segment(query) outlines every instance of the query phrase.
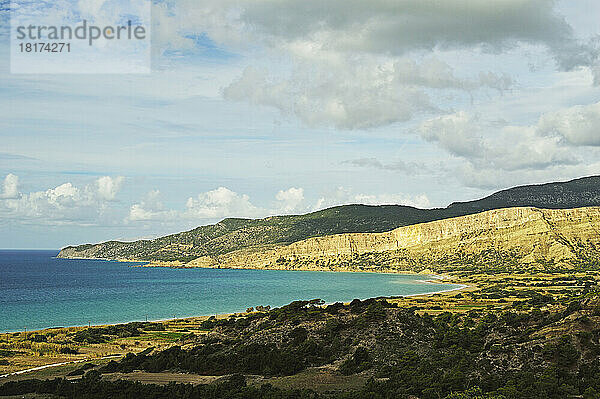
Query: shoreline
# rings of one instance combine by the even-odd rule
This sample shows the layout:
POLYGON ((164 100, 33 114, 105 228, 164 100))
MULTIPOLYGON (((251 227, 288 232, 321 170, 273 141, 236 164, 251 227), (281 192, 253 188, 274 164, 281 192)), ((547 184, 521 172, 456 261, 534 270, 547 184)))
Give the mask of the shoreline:
MULTIPOLYGON (((415 279, 414 282, 430 285, 432 289, 440 289, 435 291, 403 295, 373 296, 362 300, 372 299, 385 300, 391 303, 396 303, 404 299, 408 301, 418 298, 433 301, 445 300, 445 296, 451 298, 453 295, 462 291, 476 289, 477 285, 472 283, 468 284, 461 280, 450 276, 429 274, 423 279, 415 279), (433 296, 439 296, 433 300, 433 296)), ((63 329, 73 331, 83 331, 89 328, 99 328, 136 322, 145 323, 165 323, 166 329, 175 328, 179 325, 190 323, 198 324, 212 317, 221 320, 234 316, 241 317, 250 315, 255 312, 248 312, 244 310, 239 311, 199 315, 192 315, 180 317, 142 320, 133 320, 121 322, 73 326, 62 326, 23 331, 14 331, 1 333, 6 335, 13 334, 44 334, 49 331, 63 329)), ((123 354, 112 354, 99 358, 95 357, 57 362, 40 365, 23 369, 13 371, 0 375, 0 381, 11 378, 52 368, 59 368, 94 360, 123 357, 123 354)), ((348 305, 350 301, 338 301, 348 305)), ((419 274, 409 273, 417 278, 419 274)), ((400 273, 384 273, 392 275, 400 273)), ((291 302, 299 299, 292 299, 291 302)), ((322 306, 331 304, 327 303, 322 306)))
MULTIPOLYGON (((134 320, 87 325, 75 325, 55 326, 38 329, 26 330, 28 331, 20 330, 3 331, 0 334, 12 334, 21 333, 32 334, 50 330, 76 328, 80 329, 119 325, 137 322, 146 323, 153 323, 206 318, 214 317, 219 318, 227 318, 234 315, 244 315, 249 313, 242 310, 237 312, 235 311, 231 312, 210 314, 198 315, 189 315, 180 317, 142 320, 134 320)), ((424 284, 437 285, 441 286, 450 284, 457 285, 457 287, 445 289, 438 291, 401 295, 379 296, 375 296, 371 298, 391 299, 427 297, 439 294, 447 294, 475 287, 473 284, 457 283, 447 282, 448 276, 442 275, 427 274, 428 280, 414 280, 415 282, 424 284)), ((401 273, 385 272, 377 273, 380 274, 388 274, 392 275, 396 274, 420 276, 420 274, 405 271, 401 273)), ((233 269, 236 270, 272 270, 281 271, 280 269, 233 269)), ((302 272, 307 270, 289 270, 294 271, 302 272)), ((345 272, 330 271, 328 272, 343 273, 345 272)), ((101 259, 93 259, 95 260, 106 261, 101 259)), ((360 273, 362 271, 354 271, 356 272, 360 273)), ((346 304, 351 302, 342 302, 346 304)))
POLYGON ((61 257, 55 256, 54 259, 79 260, 86 260, 106 262, 131 263, 136 263, 136 265, 129 265, 129 267, 140 268, 158 268, 181 269, 201 269, 224 270, 254 270, 277 271, 302 272, 308 271, 315 272, 350 273, 364 273, 412 275, 425 275, 435 279, 443 280, 449 277, 442 275, 435 275, 431 269, 424 269, 418 272, 410 270, 388 269, 384 271, 371 270, 341 269, 309 268, 283 268, 271 267, 267 268, 245 267, 238 267, 226 266, 222 267, 216 266, 187 266, 187 264, 180 261, 162 261, 140 260, 121 258, 114 259, 85 257, 61 257))

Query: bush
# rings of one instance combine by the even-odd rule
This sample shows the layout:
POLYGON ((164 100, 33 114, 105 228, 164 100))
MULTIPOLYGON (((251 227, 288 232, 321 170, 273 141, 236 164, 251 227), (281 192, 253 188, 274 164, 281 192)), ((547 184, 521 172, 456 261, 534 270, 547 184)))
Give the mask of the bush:
POLYGON ((63 347, 62 347, 59 352, 62 354, 77 354, 79 353, 77 349, 76 348, 72 348, 67 346, 63 347))
POLYGON ((345 375, 355 374, 371 367, 371 357, 367 349, 363 347, 358 347, 350 358, 343 362, 339 369, 340 373, 345 375))

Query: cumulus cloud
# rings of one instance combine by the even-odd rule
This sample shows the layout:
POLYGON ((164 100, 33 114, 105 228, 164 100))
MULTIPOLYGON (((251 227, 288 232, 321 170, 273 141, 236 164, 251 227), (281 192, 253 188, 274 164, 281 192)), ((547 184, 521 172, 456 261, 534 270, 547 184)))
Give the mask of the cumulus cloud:
POLYGON ((3 184, 3 189, 0 195, 0 199, 15 199, 19 197, 19 193, 18 188, 19 181, 18 176, 13 174, 8 174, 5 178, 3 184))
MULTIPOLYGON (((228 217, 241 217, 254 218, 269 215, 269 210, 254 205, 247 194, 240 194, 224 187, 219 188, 198 194, 196 197, 189 197, 185 203, 184 209, 179 210, 166 208, 160 199, 160 190, 154 190, 150 192, 140 201, 131 206, 125 222, 166 222, 174 224, 183 221, 192 222, 212 221, 228 217)), ((287 192, 291 190, 282 191, 277 195, 285 197, 287 192)))
MULTIPOLYGON (((332 1, 308 0, 300 2, 293 0, 181 0, 163 17, 176 20, 180 29, 169 34, 182 36, 186 33, 199 30, 208 32, 217 40, 228 44, 239 43, 249 39, 253 42, 262 42, 273 47, 308 42, 316 46, 337 51, 402 55, 415 50, 446 48, 480 47, 485 50, 498 51, 523 43, 543 44, 557 52, 566 51, 573 40, 572 28, 556 10, 554 0, 498 0, 491 5, 487 0, 447 0, 440 2, 433 0, 406 0, 399 2, 376 0, 365 2, 361 0, 332 1)), ((584 58, 585 53, 580 51, 580 58, 584 58)))
POLYGON ((432 0, 408 0, 400 2, 381 0, 370 1, 352 0, 341 2, 324 2, 317 0, 298 2, 291 0, 268 0, 252 2, 239 2, 243 9, 238 18, 250 29, 274 40, 292 42, 309 37, 324 46, 353 51, 402 54, 412 50, 443 47, 484 46, 494 50, 512 46, 517 42, 543 42, 552 46, 570 37, 571 29, 564 19, 554 11, 554 0, 499 0, 492 5, 484 0, 469 1, 459 0, 447 0, 442 3, 432 0))
POLYGON ((355 129, 375 127, 401 121, 408 121, 415 112, 435 110, 428 96, 421 88, 409 87, 399 90, 389 82, 386 71, 367 69, 354 73, 344 68, 338 69, 323 68, 311 73, 319 66, 313 65, 310 69, 299 68, 294 71, 291 77, 280 79, 268 77, 267 72, 248 67, 240 78, 224 89, 223 93, 226 99, 241 101, 249 101, 256 104, 275 107, 285 115, 298 117, 306 126, 334 126, 340 129, 355 129))
POLYGON ((10 174, 5 178, 3 194, 0 198, 0 215, 4 218, 27 223, 33 221, 44 224, 74 224, 87 225, 100 223, 109 209, 108 201, 113 200, 120 186, 122 178, 101 177, 92 184, 81 187, 77 187, 68 182, 46 190, 24 193, 18 192, 18 177, 10 174))
POLYGON ((279 201, 278 209, 279 209, 284 213, 289 213, 294 212, 299 210, 305 200, 304 195, 304 188, 296 188, 292 187, 287 190, 280 190, 276 195, 276 200, 279 201))
POLYGON ((437 89, 454 89, 473 90, 486 87, 501 91, 509 89, 514 82, 511 77, 505 74, 497 74, 490 71, 486 72, 480 72, 477 78, 469 79, 460 78, 456 76, 451 66, 441 60, 434 58, 430 58, 425 60, 419 64, 414 60, 406 58, 402 58, 394 63, 393 74, 393 81, 401 84, 419 86, 437 89))
POLYGON ((126 222, 145 221, 164 221, 173 220, 178 217, 177 212, 173 210, 166 210, 160 199, 160 190, 152 190, 146 194, 144 198, 139 202, 132 205, 129 211, 129 213, 125 220, 126 222))
POLYGON ((114 178, 109 176, 105 176, 100 178, 96 182, 98 195, 103 199, 108 200, 114 200, 116 195, 120 189, 125 178, 121 176, 114 178))
POLYGON ((334 126, 340 129, 366 129, 409 120, 417 113, 437 111, 439 107, 430 100, 429 90, 462 90, 471 91, 483 88, 502 90, 509 88, 512 83, 511 77, 487 72, 472 80, 456 77, 450 65, 436 59, 428 59, 419 64, 409 59, 394 60, 387 58, 359 57, 347 57, 341 54, 322 54, 322 51, 296 50, 302 55, 297 60, 297 65, 289 76, 277 77, 252 67, 246 68, 241 77, 223 89, 223 94, 228 100, 247 101, 262 105, 275 107, 287 115, 293 115, 309 126, 334 126))
POLYGON ((354 193, 351 189, 340 186, 330 193, 319 198, 313 208, 313 210, 317 210, 335 206, 350 204, 381 205, 403 205, 421 208, 427 208, 431 205, 427 196, 423 194, 412 196, 401 193, 390 194, 386 193, 380 194, 374 194, 354 193))
POLYGON ((303 188, 293 187, 278 191, 275 195, 271 206, 260 206, 253 203, 248 195, 241 194, 224 187, 220 187, 189 198, 186 202, 184 208, 180 210, 166 208, 160 200, 160 192, 156 190, 150 192, 140 201, 131 206, 128 215, 125 219, 125 223, 145 223, 149 222, 179 225, 183 222, 197 224, 212 222, 228 217, 259 218, 276 215, 297 214, 320 210, 328 207, 349 204, 366 204, 370 205, 391 204, 399 204, 420 207, 430 207, 430 202, 425 194, 411 196, 399 193, 393 194, 374 194, 355 193, 350 189, 340 187, 332 192, 319 197, 316 201, 307 199, 303 188))
POLYGON ((540 119, 537 128, 540 134, 547 136, 557 136, 562 138, 572 145, 581 146, 600 146, 600 102, 593 104, 576 106, 544 114, 540 119))
POLYGON ((261 216, 264 211, 252 204, 248 195, 244 194, 239 194, 224 187, 220 187, 214 190, 199 194, 195 198, 191 197, 187 199, 185 215, 191 217, 202 219, 229 217, 229 216, 246 217, 254 217, 261 216))
POLYGON ((426 141, 438 143, 443 148, 455 155, 476 158, 481 156, 484 150, 482 141, 479 135, 479 130, 475 121, 466 112, 459 112, 455 114, 447 115, 429 120, 422 123, 419 129, 419 133, 426 141))
POLYGON ((479 168, 470 163, 466 163, 460 166, 453 171, 465 185, 481 189, 494 190, 522 185, 570 180, 576 177, 596 175, 600 174, 600 162, 593 162, 588 164, 564 165, 549 166, 541 169, 515 170, 495 170, 492 168, 479 168))
POLYGON ((159 190, 154 190, 150 192, 140 201, 132 205, 125 220, 127 222, 151 221, 174 222, 185 220, 189 221, 194 220, 214 220, 229 217, 247 217, 251 218, 265 216, 266 209, 258 207, 251 203, 248 195, 237 193, 224 187, 220 187, 216 189, 199 194, 195 197, 189 197, 185 203, 184 210, 166 209, 160 198, 161 195, 159 190))
POLYGON ((478 168, 492 168, 496 170, 539 169, 557 165, 570 165, 578 163, 578 159, 571 149, 562 145, 560 139, 540 135, 536 126, 522 125, 512 125, 499 126, 479 119, 463 112, 435 118, 422 123, 419 129, 419 133, 425 140, 436 143, 451 154, 465 159, 478 168))
POLYGON ((561 176, 569 177, 600 172, 598 165, 590 160, 597 159, 600 145, 600 103, 581 106, 574 106, 542 114, 535 123, 519 125, 499 124, 465 112, 459 112, 430 119, 420 125, 416 132, 425 140, 434 143, 464 163, 455 172, 467 186, 486 188, 504 186, 499 182, 506 181, 508 186, 516 182, 543 181, 542 175, 551 180, 561 176))
POLYGON ((484 88, 505 90, 513 86, 513 79, 505 74, 491 71, 474 71, 471 78, 457 77, 451 66, 437 59, 415 60, 427 52, 452 50, 489 53, 498 53, 526 46, 546 49, 555 60, 558 69, 567 71, 586 66, 595 74, 600 73, 600 42, 599 38, 579 39, 574 34, 573 29, 558 11, 554 0, 499 0, 492 4, 485 0, 466 1, 462 0, 406 0, 402 2, 350 0, 345 1, 293 0, 181 0, 169 5, 157 5, 156 40, 166 46, 188 48, 194 44, 189 37, 204 33, 221 45, 242 52, 265 48, 274 56, 292 60, 291 71, 282 72, 280 66, 268 72, 252 68, 246 69, 241 76, 224 89, 225 98, 278 108, 284 114, 296 117, 308 126, 333 126, 340 129, 366 129, 409 120, 417 114, 435 111, 440 106, 432 101, 431 90, 465 90, 470 92, 484 88))

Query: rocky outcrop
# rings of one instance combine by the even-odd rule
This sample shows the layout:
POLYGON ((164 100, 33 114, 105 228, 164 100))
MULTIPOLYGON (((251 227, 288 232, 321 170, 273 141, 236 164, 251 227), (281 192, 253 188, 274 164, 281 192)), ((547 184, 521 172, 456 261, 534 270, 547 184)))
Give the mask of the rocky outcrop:
POLYGON ((360 264, 366 255, 387 254, 387 269, 415 268, 406 265, 419 265, 423 267, 435 260, 470 256, 485 253, 497 253, 510 254, 512 260, 524 264, 539 262, 562 263, 587 257, 590 253, 595 256, 600 244, 600 208, 594 207, 573 209, 557 210, 530 208, 511 208, 487 211, 477 214, 402 227, 383 233, 353 233, 311 238, 290 244, 266 248, 255 248, 245 249, 214 257, 201 257, 188 263, 190 267, 274 268, 281 269, 360 269, 360 264))
POLYGON ((521 207, 531 207, 547 209, 567 209, 600 206, 600 176, 592 176, 570 181, 516 187, 501 191, 479 200, 451 204, 445 208, 421 209, 399 205, 387 205, 371 206, 354 204, 334 207, 302 215, 273 216, 261 219, 228 218, 212 225, 200 226, 191 230, 152 239, 127 242, 111 241, 95 244, 84 244, 63 249, 58 256, 67 258, 132 259, 143 261, 178 261, 185 263, 200 257, 208 257, 210 262, 222 255, 259 246, 283 245, 317 237, 351 233, 382 233, 401 227, 479 213, 494 209, 521 207))

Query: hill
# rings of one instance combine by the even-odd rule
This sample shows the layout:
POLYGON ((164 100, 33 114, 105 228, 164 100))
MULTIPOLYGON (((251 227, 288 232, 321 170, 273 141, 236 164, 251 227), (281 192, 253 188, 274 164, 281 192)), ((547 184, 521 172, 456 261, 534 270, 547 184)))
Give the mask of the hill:
POLYGON ((488 272, 523 271, 529 267, 538 271, 562 270, 574 266, 597 267, 600 263, 600 207, 595 207, 569 209, 505 208, 470 215, 401 227, 388 232, 378 233, 347 233, 307 239, 290 244, 267 248, 247 248, 218 256, 198 258, 188 264, 194 267, 214 267, 317 270, 372 271, 384 272, 432 270, 438 272, 477 270, 488 272))
POLYGON ((477 212, 508 207, 532 207, 548 209, 561 209, 596 206, 600 203, 600 176, 591 176, 564 182, 557 182, 535 185, 520 186, 500 191, 482 199, 468 202, 456 202, 449 205, 447 209, 467 214, 473 211, 477 212))
POLYGON ((487 210, 511 207, 533 207, 553 209, 563 209, 587 206, 600 206, 600 175, 565 182, 522 186, 501 191, 482 199, 468 202, 453 203, 446 208, 424 209, 398 205, 369 206, 365 205, 348 205, 335 207, 303 215, 275 216, 262 219, 249 219, 229 218, 213 225, 201 226, 192 230, 155 239, 130 242, 111 241, 98 244, 88 244, 63 248, 58 256, 68 258, 126 259, 187 262, 200 257, 214 257, 243 249, 270 246, 279 246, 304 240, 309 238, 347 233, 381 233, 401 227, 472 214, 487 210))

